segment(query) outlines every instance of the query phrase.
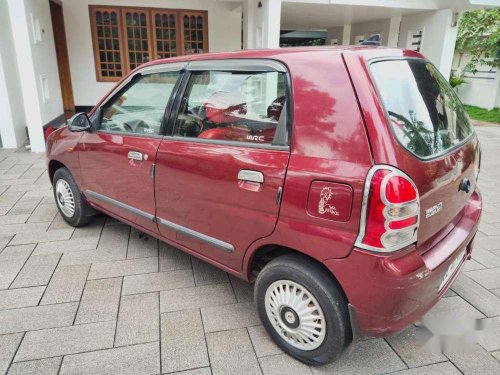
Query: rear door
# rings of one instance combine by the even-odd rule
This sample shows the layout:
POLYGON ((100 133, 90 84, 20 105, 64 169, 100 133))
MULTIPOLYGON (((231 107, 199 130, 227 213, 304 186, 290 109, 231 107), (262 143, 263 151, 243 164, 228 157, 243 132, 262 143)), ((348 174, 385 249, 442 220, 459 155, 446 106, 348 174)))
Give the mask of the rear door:
POLYGON ((479 159, 479 145, 471 124, 465 111, 456 94, 446 80, 432 64, 422 59, 409 59, 401 58, 376 61, 370 64, 370 70, 385 109, 390 128, 398 143, 396 155, 397 166, 410 175, 418 187, 421 209, 418 242, 421 251, 424 251, 450 231, 462 216, 462 211, 475 188, 479 159))
POLYGON ((252 242, 273 232, 279 213, 280 198, 289 157, 289 116, 288 107, 289 94, 287 74, 284 67, 276 63, 256 60, 230 61, 191 62, 188 67, 183 94, 179 96, 176 110, 171 119, 171 135, 164 138, 158 150, 155 182, 157 217, 160 233, 169 239, 235 270, 241 270, 243 254, 252 242))
POLYGON ((147 69, 139 73, 115 92, 100 108, 101 116, 97 130, 90 132, 85 132, 79 142, 79 157, 84 183, 84 191, 87 198, 95 204, 120 217, 135 223, 146 229, 157 232, 157 226, 155 222, 154 177, 153 170, 157 151, 162 138, 162 125, 166 107, 178 78, 181 67, 172 65, 147 69))

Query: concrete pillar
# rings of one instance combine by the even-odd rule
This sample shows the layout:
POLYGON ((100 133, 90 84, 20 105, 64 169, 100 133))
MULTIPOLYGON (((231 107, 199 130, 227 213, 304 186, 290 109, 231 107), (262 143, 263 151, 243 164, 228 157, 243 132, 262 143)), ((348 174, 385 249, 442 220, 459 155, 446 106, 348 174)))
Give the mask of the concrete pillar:
POLYGON ((345 24, 343 28, 343 32, 342 45, 348 45, 350 44, 351 32, 351 24, 345 24))
POLYGON ((390 22, 388 40, 388 47, 397 47, 398 45, 399 35, 401 20, 401 16, 394 16, 390 18, 390 22))
POLYGON ((450 8, 441 10, 421 13, 403 16, 401 20, 400 36, 398 44, 399 48, 412 48, 408 43, 410 33, 421 31, 423 32, 421 41, 420 52, 436 65, 445 78, 449 77, 451 70, 456 40, 457 34, 457 25, 453 26, 453 12, 450 8))
MULTIPOLYGON (((262 0, 260 1, 255 1, 256 12, 255 15, 255 48, 279 48, 280 31, 281 9, 281 0, 262 0), (258 7, 261 3, 262 7, 258 7)), ((249 16, 252 13, 248 12, 249 16)))
POLYGON ((25 117, 30 140, 31 150, 35 152, 41 152, 45 151, 45 143, 42 125, 43 125, 37 85, 38 80, 35 74, 34 63, 31 46, 31 41, 29 31, 30 30, 25 7, 24 1, 14 0, 7 0, 15 49, 15 53, 17 60, 19 75, 22 91, 22 99, 24 103, 25 117))
POLYGON ((252 49, 256 48, 256 22, 257 0, 247 0, 243 5, 243 49, 252 49))
POLYGON ((14 43, 12 35, 10 19, 9 17, 7 3, 2 1, 0 4, 0 112, 1 116, 0 128, 0 132, 3 148, 17 148, 23 145, 27 141, 26 127, 26 123, 24 115, 24 109, 16 58, 14 52, 14 43))

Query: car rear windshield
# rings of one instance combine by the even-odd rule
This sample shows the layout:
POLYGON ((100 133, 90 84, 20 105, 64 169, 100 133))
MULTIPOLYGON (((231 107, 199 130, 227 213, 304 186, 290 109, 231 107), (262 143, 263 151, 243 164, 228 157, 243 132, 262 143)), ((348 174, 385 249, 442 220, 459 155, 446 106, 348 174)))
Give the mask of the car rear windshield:
POLYGON ((465 111, 455 92, 444 78, 432 64, 423 60, 410 59, 412 60, 383 60, 371 64, 371 71, 381 98, 388 115, 390 124, 397 139, 405 148, 420 158, 431 158, 443 154, 448 150, 461 143, 473 133, 472 127, 465 111))

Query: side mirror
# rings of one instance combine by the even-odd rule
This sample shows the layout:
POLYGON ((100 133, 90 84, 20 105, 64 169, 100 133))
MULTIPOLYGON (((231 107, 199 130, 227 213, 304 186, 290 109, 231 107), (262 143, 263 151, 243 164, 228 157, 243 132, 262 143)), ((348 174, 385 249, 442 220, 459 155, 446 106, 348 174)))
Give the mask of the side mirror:
POLYGON ((92 124, 87 114, 82 112, 83 113, 78 113, 71 117, 68 121, 68 128, 70 131, 77 132, 87 131, 91 129, 92 129, 92 124))

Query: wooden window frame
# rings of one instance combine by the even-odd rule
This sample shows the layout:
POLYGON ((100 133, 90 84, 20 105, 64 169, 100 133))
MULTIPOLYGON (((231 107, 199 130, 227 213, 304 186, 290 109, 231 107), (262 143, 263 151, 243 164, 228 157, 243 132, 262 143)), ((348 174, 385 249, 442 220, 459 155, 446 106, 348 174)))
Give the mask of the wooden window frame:
POLYGON ((175 14, 176 20, 175 28, 176 32, 177 56, 181 56, 185 55, 184 40, 184 29, 182 17, 185 15, 191 15, 202 16, 203 20, 203 40, 204 52, 209 52, 208 27, 208 10, 184 9, 177 9, 150 7, 120 6, 103 5, 88 5, 89 12, 96 79, 99 82, 117 82, 130 73, 130 68, 128 50, 127 26, 124 21, 124 13, 128 11, 143 12, 147 13, 147 23, 149 55, 150 61, 155 60, 158 53, 155 19, 157 13, 161 14, 166 13, 175 14), (100 52, 99 48, 96 24, 95 13, 98 11, 116 12, 118 16, 118 33, 120 52, 120 60, 122 69, 122 76, 111 77, 102 75, 99 56, 100 52))

